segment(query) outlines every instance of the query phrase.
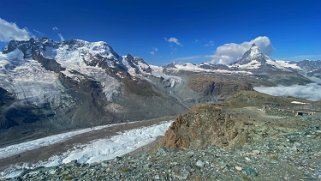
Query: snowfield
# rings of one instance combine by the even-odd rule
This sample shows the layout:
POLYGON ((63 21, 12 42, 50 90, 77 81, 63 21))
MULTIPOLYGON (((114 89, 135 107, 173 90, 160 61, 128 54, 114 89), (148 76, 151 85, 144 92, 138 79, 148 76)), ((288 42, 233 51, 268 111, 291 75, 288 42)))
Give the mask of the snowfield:
POLYGON ((298 101, 294 101, 290 102, 293 104, 297 104, 302 105, 309 104, 307 103, 300 102, 298 101))
MULTIPOLYGON (((23 171, 23 169, 30 169, 42 166, 49 167, 71 162, 71 161, 76 160, 81 163, 90 163, 99 162, 112 159, 118 156, 122 156, 133 151, 154 141, 160 136, 164 135, 169 126, 171 125, 172 121, 169 121, 154 125, 120 132, 116 135, 111 137, 91 141, 90 143, 83 145, 79 145, 72 149, 60 155, 55 155, 45 161, 41 161, 35 164, 26 163, 18 165, 13 165, 0 173, 0 178, 11 178, 20 175, 23 171)), ((101 126, 55 135, 27 142, 6 147, 0 149, 0 158, 5 158, 14 155, 22 153, 26 151, 61 142, 74 136, 91 131, 98 130, 116 125, 117 124, 111 125, 101 126)), ((125 122, 120 124, 126 124, 125 122)))
POLYGON ((190 63, 186 63, 184 64, 175 64, 176 69, 172 69, 179 71, 179 70, 195 72, 207 72, 218 73, 235 74, 252 74, 251 72, 245 71, 238 71, 232 70, 234 71, 229 70, 219 69, 206 69, 202 68, 198 65, 197 65, 190 63))
POLYGON ((257 69, 261 67, 261 63, 255 60, 252 61, 246 64, 238 64, 230 66, 229 66, 230 68, 237 67, 241 69, 257 69))
POLYGON ((35 60, 30 59, 28 60, 23 60, 24 55, 20 50, 16 49, 8 54, 0 54, 0 74, 2 81, 0 81, 0 87, 4 88, 9 92, 15 95, 18 100, 27 100, 35 105, 42 104, 48 102, 54 105, 59 105, 62 100, 67 97, 70 98, 65 92, 65 89, 60 82, 58 78, 58 74, 54 73, 43 68, 41 64, 35 60))

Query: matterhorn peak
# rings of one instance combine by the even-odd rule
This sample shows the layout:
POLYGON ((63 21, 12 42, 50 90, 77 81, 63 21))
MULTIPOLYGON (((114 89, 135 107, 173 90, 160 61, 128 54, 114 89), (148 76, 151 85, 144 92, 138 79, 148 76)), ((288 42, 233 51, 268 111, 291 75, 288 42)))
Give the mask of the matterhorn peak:
POLYGON ((237 62, 239 64, 246 64, 251 62, 255 60, 256 61, 263 63, 264 63, 267 61, 265 60, 267 56, 263 53, 262 52, 258 46, 254 43, 253 43, 249 50, 246 51, 243 55, 237 62))
POLYGON ((254 42, 251 47, 248 51, 250 51, 250 56, 253 56, 251 57, 258 55, 258 54, 262 54, 262 53, 259 47, 258 47, 254 42))

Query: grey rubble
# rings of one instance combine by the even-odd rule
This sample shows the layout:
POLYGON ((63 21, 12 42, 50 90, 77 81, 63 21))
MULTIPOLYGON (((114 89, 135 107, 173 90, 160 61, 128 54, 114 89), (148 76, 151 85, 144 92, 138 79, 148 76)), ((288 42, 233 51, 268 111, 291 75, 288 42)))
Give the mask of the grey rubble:
MULTIPOLYGON (((320 143, 321 133, 320 127, 316 126, 311 126, 296 132, 286 131, 276 136, 265 137, 259 140, 259 130, 253 137, 253 142, 240 148, 228 149, 224 149, 217 147, 210 147, 203 149, 188 149, 184 150, 160 148, 156 152, 150 153, 141 153, 131 156, 118 157, 112 160, 93 164, 83 164, 75 162, 70 163, 57 167, 43 168, 39 168, 32 170, 27 170, 19 177, 10 180, 117 180, 247 180, 307 180, 312 181, 317 180, 321 180, 321 147, 320 143)), ((267 129, 268 134, 276 131, 267 129)), ((301 119, 303 122, 312 120, 301 119)))

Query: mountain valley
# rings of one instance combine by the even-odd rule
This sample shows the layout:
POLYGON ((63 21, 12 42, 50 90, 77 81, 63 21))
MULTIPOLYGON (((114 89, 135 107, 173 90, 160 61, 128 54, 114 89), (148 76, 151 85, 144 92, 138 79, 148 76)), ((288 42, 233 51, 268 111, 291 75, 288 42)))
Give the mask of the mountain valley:
MULTIPOLYGON (((93 144, 100 136, 112 139, 114 134, 128 129, 110 128, 113 133, 106 135, 94 129, 98 126, 132 124, 139 125, 132 130, 151 126, 148 120, 164 117, 168 120, 178 115, 171 125, 167 123, 158 125, 166 135, 159 139, 159 132, 150 135, 150 140, 156 142, 142 154, 121 157, 95 164, 87 161, 93 158, 84 156, 74 157, 69 155, 72 151, 61 157, 69 160, 60 165, 57 174, 51 174, 53 167, 33 167, 23 171, 14 179, 33 180, 39 179, 64 180, 78 179, 77 174, 87 177, 94 173, 98 178, 120 179, 127 180, 135 177, 143 179, 154 178, 170 178, 174 180, 225 179, 257 180, 268 177, 268 170, 263 168, 275 164, 281 168, 290 167, 289 172, 290 176, 285 180, 301 178, 307 175, 312 178, 320 179, 320 173, 308 170, 313 169, 321 171, 315 162, 320 159, 317 154, 318 148, 311 145, 319 141, 321 105, 319 98, 307 100, 303 93, 296 96, 289 91, 291 86, 320 86, 321 61, 312 61, 290 62, 275 60, 266 55, 254 44, 235 63, 228 65, 207 63, 195 64, 189 63, 177 64, 173 63, 163 66, 149 65, 144 59, 128 54, 120 57, 106 42, 89 42, 82 40, 70 40, 58 42, 45 38, 33 38, 27 41, 11 41, 0 55, 0 148, 5 149, 34 141, 43 138, 80 131, 81 134, 58 143, 72 149, 80 149, 73 140, 86 140, 86 144, 93 144), (159 167, 152 160, 160 160, 159 164, 166 164, 164 160, 174 157, 173 167, 162 165, 163 170, 146 171, 145 164, 159 167), (227 164, 219 163, 207 154, 233 155, 227 164), (279 97, 260 93, 283 85, 284 94, 279 97), (302 154, 310 153, 314 156, 286 161, 286 153, 290 150, 296 158, 302 154), (86 139, 86 133, 80 130, 92 128, 96 131, 89 134, 96 135, 86 139), (297 162, 303 165, 300 171, 291 168, 297 162), (245 162, 240 160, 244 154, 251 154, 251 150, 255 155, 248 156, 245 162), (220 164, 216 176, 210 175, 215 167, 220 164), (303 164, 311 161, 315 159, 310 167, 303 164), (85 169, 96 169, 91 174, 85 169), (136 173, 135 168, 141 174, 146 173, 146 177, 136 173), (311 137, 312 141, 308 143, 303 142, 311 137), (274 162, 267 161, 271 157, 275 158, 274 162), (197 164, 189 163, 187 157, 197 164), (292 150, 293 144, 299 151, 292 150), (73 162, 68 156, 77 160, 73 162), (247 161, 252 165, 247 167, 247 161), (118 169, 110 170, 113 166, 118 169), (306 149, 307 144, 311 152, 306 149), (143 164, 138 166, 134 162, 143 164), (276 143, 271 143, 274 138, 276 143)), ((26 157, 15 154, 0 159, 0 163, 5 164, 1 168, 7 167, 8 160, 16 160, 14 164, 21 164, 26 157)), ((63 149, 52 154, 57 155, 67 151, 58 145, 56 150, 63 149)), ((40 153, 42 148, 34 147, 27 154, 34 154, 37 148, 40 153)), ((47 155, 31 162, 36 163, 51 156, 47 155)), ((152 121, 154 126, 161 121, 152 121)), ((85 150, 90 148, 79 146, 85 150)))

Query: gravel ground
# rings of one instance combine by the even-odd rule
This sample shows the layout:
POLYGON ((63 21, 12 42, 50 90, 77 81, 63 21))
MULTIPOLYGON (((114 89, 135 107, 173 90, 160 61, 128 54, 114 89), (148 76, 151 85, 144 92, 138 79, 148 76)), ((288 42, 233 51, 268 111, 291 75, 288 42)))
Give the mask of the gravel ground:
MULTIPOLYGON (((321 180, 321 131, 318 122, 311 122, 311 126, 303 128, 294 132, 290 130, 258 130, 254 133, 250 133, 251 141, 240 148, 224 149, 217 147, 209 147, 205 149, 190 149, 182 150, 161 148, 154 152, 142 152, 122 157, 118 157, 112 160, 93 164, 82 164, 75 162, 57 167, 45 168, 39 168, 32 170, 26 170, 20 177, 8 180, 115 180, 242 180, 246 181, 251 180, 293 180, 314 181, 321 180), (271 136, 263 136, 267 134, 271 136)), ((302 123, 310 120, 308 119, 302 119, 302 123)))

